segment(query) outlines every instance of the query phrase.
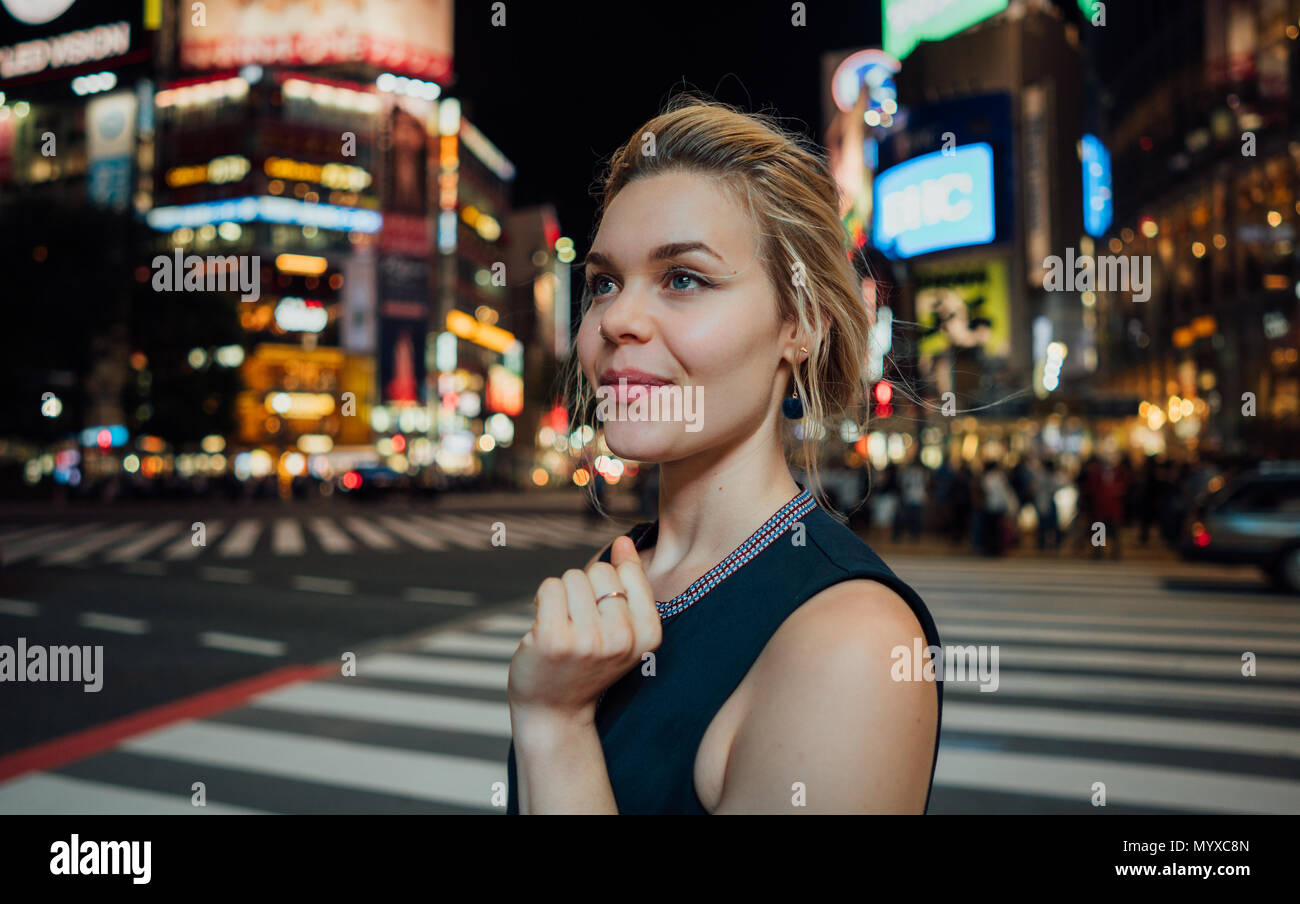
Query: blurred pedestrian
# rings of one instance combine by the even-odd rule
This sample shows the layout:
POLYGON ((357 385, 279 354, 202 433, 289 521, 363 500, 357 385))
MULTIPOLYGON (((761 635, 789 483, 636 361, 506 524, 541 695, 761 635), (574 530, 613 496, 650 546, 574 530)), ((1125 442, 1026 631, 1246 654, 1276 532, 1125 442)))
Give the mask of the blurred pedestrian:
POLYGON ((1104 526, 1104 544, 1093 542, 1093 557, 1101 557, 1104 546, 1110 546, 1115 560, 1120 557, 1120 534, 1124 519, 1124 502, 1128 487, 1124 470, 1112 456, 1090 471, 1088 479, 1089 491, 1092 507, 1092 520, 1088 525, 1088 534, 1096 537, 1096 524, 1104 526))
POLYGON ((927 478, 926 469, 914 458, 899 471, 899 494, 900 502, 898 516, 895 521, 894 534, 895 543, 900 540, 904 531, 910 533, 914 541, 919 542, 921 538, 924 516, 924 510, 927 499, 927 478))
POLYGON ((1009 515, 1014 520, 1018 500, 1010 485, 1005 472, 997 462, 989 462, 982 476, 984 524, 983 528, 984 554, 990 556, 1000 556, 1004 553, 1007 539, 1007 530, 1006 519, 1009 515))
POLYGON ((1061 539, 1058 508, 1056 502, 1056 494, 1065 484, 1054 460, 1048 459, 1044 462, 1035 462, 1033 469, 1033 502, 1037 518, 1037 546, 1039 550, 1059 550, 1061 539))

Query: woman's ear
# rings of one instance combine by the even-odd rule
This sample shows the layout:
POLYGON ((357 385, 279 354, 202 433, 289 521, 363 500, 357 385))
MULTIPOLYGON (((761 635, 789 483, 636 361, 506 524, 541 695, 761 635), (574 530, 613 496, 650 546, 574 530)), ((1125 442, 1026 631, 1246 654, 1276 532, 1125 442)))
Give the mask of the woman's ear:
POLYGON ((789 319, 783 324, 781 336, 782 344, 782 356, 792 367, 796 367, 808 358, 807 348, 808 342, 799 336, 799 324, 794 319, 789 319))

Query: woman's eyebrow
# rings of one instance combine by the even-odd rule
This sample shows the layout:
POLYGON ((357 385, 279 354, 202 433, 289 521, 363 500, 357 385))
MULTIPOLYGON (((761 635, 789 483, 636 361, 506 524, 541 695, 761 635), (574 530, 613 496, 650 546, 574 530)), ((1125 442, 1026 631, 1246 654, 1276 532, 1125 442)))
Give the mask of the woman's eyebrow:
POLYGON ((712 256, 721 262, 725 262, 721 255, 701 241, 689 241, 664 244, 654 249, 648 257, 652 260, 661 260, 681 256, 691 252, 701 251, 712 256))
MULTIPOLYGON (((697 251, 707 253, 721 262, 726 263, 720 255, 705 243, 700 241, 689 241, 663 244, 653 249, 648 256, 648 260, 666 260, 697 251)), ((608 256, 597 251, 593 251, 588 253, 583 266, 615 267, 613 260, 608 256)))

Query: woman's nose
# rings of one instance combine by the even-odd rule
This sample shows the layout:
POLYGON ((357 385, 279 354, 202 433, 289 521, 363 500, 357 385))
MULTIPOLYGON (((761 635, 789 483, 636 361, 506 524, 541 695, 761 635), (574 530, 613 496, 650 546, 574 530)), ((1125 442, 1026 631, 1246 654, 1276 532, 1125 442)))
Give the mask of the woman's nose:
POLYGON ((619 344, 623 342, 645 342, 653 332, 653 321, 647 309, 648 303, 643 292, 634 288, 625 290, 604 309, 600 321, 600 332, 606 340, 619 344))

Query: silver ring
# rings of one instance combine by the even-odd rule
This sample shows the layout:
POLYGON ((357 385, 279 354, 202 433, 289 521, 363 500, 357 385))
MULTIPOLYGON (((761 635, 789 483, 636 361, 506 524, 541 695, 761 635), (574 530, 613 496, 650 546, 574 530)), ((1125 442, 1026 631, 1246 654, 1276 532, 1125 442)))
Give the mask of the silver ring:
POLYGON ((621 591, 612 591, 602 595, 595 600, 595 604, 598 606, 603 600, 611 598, 620 597, 627 601, 628 599, 626 594, 621 591))

